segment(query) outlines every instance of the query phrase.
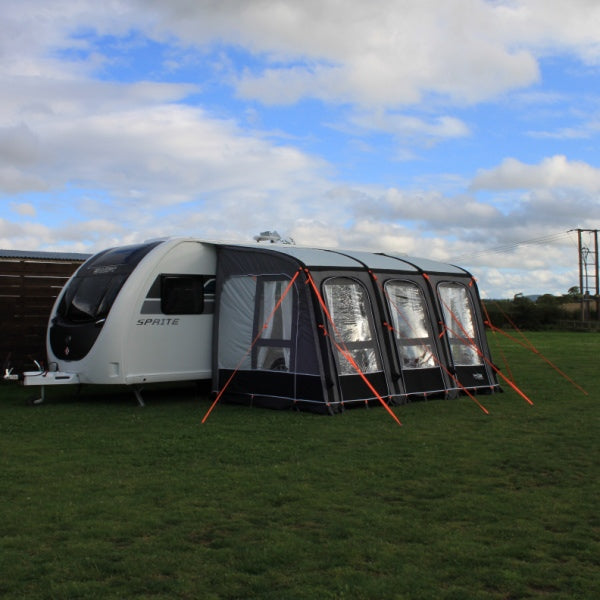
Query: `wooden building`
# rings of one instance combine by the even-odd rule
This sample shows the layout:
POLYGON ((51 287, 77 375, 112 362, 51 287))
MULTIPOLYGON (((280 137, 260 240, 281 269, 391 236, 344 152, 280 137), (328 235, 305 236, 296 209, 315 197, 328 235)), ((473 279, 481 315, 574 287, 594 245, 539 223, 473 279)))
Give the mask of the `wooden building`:
POLYGON ((34 369, 34 360, 46 364, 45 336, 49 317, 54 301, 65 283, 75 270, 89 257, 85 254, 71 253, 6 250, 0 249, 0 362, 4 375, 4 369, 12 367, 15 372, 34 369))

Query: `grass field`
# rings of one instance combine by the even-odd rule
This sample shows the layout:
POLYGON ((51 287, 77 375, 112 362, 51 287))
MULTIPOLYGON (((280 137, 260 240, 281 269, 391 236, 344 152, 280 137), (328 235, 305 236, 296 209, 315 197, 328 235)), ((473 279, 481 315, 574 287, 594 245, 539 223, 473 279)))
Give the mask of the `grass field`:
POLYGON ((31 407, 26 401, 33 391, 7 384, 0 385, 0 573, 0 598, 103 598, 417 599, 600 598, 599 334, 539 333, 528 335, 538 349, 589 392, 585 395, 534 354, 497 335, 490 338, 496 362, 502 368, 505 356, 518 385, 535 402, 532 407, 513 391, 479 398, 491 414, 485 415, 470 398, 416 402, 393 409, 404 425, 399 428, 382 408, 358 409, 333 417, 219 404, 205 425, 199 424, 210 403, 189 390, 164 391, 147 396, 147 406, 139 409, 131 396, 49 389, 46 403, 31 407))

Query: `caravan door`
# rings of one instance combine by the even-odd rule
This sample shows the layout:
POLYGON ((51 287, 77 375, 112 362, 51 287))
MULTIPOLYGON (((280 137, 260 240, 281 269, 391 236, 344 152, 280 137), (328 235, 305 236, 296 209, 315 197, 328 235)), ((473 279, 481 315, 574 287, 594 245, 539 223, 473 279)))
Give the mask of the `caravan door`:
POLYGON ((387 386, 381 353, 377 338, 372 307, 368 293, 362 283, 354 278, 340 276, 327 279, 323 282, 324 296, 332 322, 329 323, 330 333, 334 343, 333 351, 343 403, 373 400, 377 399, 363 379, 365 377, 382 398, 388 397, 387 386))
POLYGON ((415 282, 398 279, 390 279, 384 283, 385 296, 391 318, 394 338, 400 362, 400 369, 404 392, 408 395, 415 394, 432 394, 444 392, 446 387, 442 371, 440 358, 432 329, 432 320, 423 291, 415 282))
POLYGON ((487 345, 483 344, 482 335, 478 328, 474 309, 467 286, 461 283, 448 281, 438 283, 438 291, 444 322, 446 338, 449 348, 452 361, 456 375, 462 386, 467 388, 490 387, 495 383, 484 358, 487 345))

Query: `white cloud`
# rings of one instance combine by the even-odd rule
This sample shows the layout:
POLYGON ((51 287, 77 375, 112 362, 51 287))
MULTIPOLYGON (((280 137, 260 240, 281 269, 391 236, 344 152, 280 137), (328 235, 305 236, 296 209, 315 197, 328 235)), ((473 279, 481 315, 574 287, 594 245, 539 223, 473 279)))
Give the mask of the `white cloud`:
MULTIPOLYGON (((491 158, 498 166, 477 172, 466 192, 465 173, 456 174, 460 151, 470 151, 478 130, 466 106, 541 82, 540 58, 573 55, 590 65, 599 63, 600 3, 582 0, 521 0, 509 1, 457 0, 408 2, 399 0, 263 0, 204 2, 189 0, 111 0, 102 4, 83 0, 5 0, 0 19, 0 101, 0 188, 17 219, 0 218, 0 247, 86 250, 163 235, 185 235, 248 240, 257 232, 271 227, 306 244, 394 250, 448 261, 461 255, 478 270, 484 288, 521 291, 534 284, 518 268, 532 269, 551 290, 568 289, 566 275, 546 269, 548 262, 565 270, 575 259, 563 248, 526 247, 488 257, 478 253, 490 247, 575 226, 596 227, 600 170, 588 162, 571 160, 560 148, 536 164, 523 163, 511 147, 512 159, 491 158), (335 159, 346 150, 338 145, 327 160, 294 147, 294 134, 281 126, 287 142, 276 142, 268 132, 244 128, 239 106, 258 123, 273 123, 264 105, 288 105, 308 97, 344 107, 342 114, 311 112, 311 120, 332 120, 347 139, 387 134, 402 146, 396 156, 422 158, 422 173, 404 173, 405 163, 379 187, 335 179, 335 159), (100 37, 107 33, 113 45, 159 42, 164 51, 140 79, 156 74, 158 81, 102 81, 116 64, 100 37), (214 84, 236 89, 238 96, 217 115, 188 102, 214 84), (442 192, 441 175, 429 166, 422 149, 459 140, 462 146, 450 148, 443 175, 454 179, 452 194, 442 192), (172 82, 180 66, 194 83, 164 83, 159 80, 166 66, 172 82), (194 63, 202 74, 190 75, 194 63), (502 279, 493 270, 502 266, 502 279)), ((597 131, 593 113, 580 116, 580 128, 560 122, 552 139, 592 139, 597 131)), ((564 102, 564 96, 541 88, 528 110, 539 108, 541 99, 564 102)), ((132 58, 124 50, 118 60, 132 58)))
MULTIPOLYGON (((541 0, 486 2, 482 0, 424 0, 410 4, 399 0, 377 0, 366 4, 363 0, 263 1, 224 1, 210 5, 183 0, 154 0, 154 29, 178 35, 186 44, 205 46, 215 40, 232 41, 265 60, 267 65, 244 71, 238 78, 239 94, 270 104, 293 102, 307 96, 333 102, 352 102, 365 106, 400 106, 417 102, 427 93, 442 94, 461 102, 475 102, 536 82, 540 77, 537 56, 551 54, 558 47, 593 64, 600 55, 597 33, 600 27, 600 7, 592 0, 561 0, 551 3, 541 0)), ((150 3, 142 1, 141 5, 146 11, 150 3)))
POLYGON ((8 165, 0 165, 0 193, 11 194, 18 194, 24 190, 33 191, 46 191, 49 187, 46 181, 38 176, 29 174, 18 168, 8 165))
POLYGON ((36 249, 48 242, 52 242, 54 238, 54 233, 51 228, 43 224, 31 222, 23 223, 15 223, 11 221, 0 218, 0 247, 7 249, 36 249))
POLYGON ((34 133, 23 123, 18 125, 6 127, 0 127, 0 160, 5 164, 16 164, 14 165, 26 164, 36 160, 39 144, 38 140, 34 133))
POLYGON ((482 279, 488 284, 488 290, 483 290, 482 296, 486 298, 511 298, 520 293, 527 295, 532 294, 542 294, 549 293, 560 296, 567 293, 570 288, 577 284, 578 277, 576 267, 567 272, 557 273, 553 271, 536 269, 536 279, 532 283, 531 274, 522 269, 516 270, 493 268, 483 268, 478 272, 480 283, 482 279), (498 294, 501 289, 501 295, 498 294))
POLYGON ((187 201, 219 192, 236 192, 240 199, 256 195, 282 194, 289 187, 316 180, 325 163, 310 157, 290 146, 275 145, 261 138, 242 132, 234 122, 212 118, 201 110, 181 105, 165 105, 98 111, 87 114, 78 104, 70 111, 47 118, 43 116, 30 120, 27 128, 14 128, 4 144, 0 131, 0 154, 13 164, 6 164, 0 174, 0 188, 14 193, 20 181, 23 191, 31 190, 31 182, 43 181, 57 189, 74 181, 84 187, 92 186, 109 191, 114 198, 132 199, 131 190, 138 190, 133 196, 156 205, 187 201), (22 144, 14 143, 20 134, 23 139, 22 144))
POLYGON ((438 116, 433 119, 428 120, 418 117, 384 111, 362 112, 351 115, 349 119, 350 125, 355 132, 383 132, 394 136, 404 141, 424 140, 429 143, 468 136, 470 132, 468 127, 462 120, 448 116, 438 116))
POLYGON ((589 64, 600 64, 600 42, 598 35, 600 24, 600 5, 594 0, 537 0, 520 0, 513 2, 508 1, 500 3, 498 13, 505 13, 507 20, 511 25, 513 39, 524 41, 538 53, 555 54, 558 48, 574 53, 589 64))
MULTIPOLYGON (((514 22, 535 23, 537 11, 528 19, 482 1, 464 0, 427 0, 409 4, 395 0, 380 0, 366 4, 361 0, 324 0, 300 2, 262 1, 205 3, 188 0, 115 0, 108 4, 59 0, 28 3, 26 12, 20 3, 9 0, 0 23, 2 30, 15 32, 10 38, 4 37, 0 50, 5 75, 67 80, 90 74, 106 60, 85 36, 73 36, 84 29, 119 36, 136 31, 160 41, 178 37, 182 44, 204 49, 219 43, 233 43, 266 61, 262 66, 235 74, 241 95, 270 103, 291 102, 303 97, 314 97, 333 102, 353 102, 365 106, 399 106, 418 102, 426 92, 443 94, 460 101, 472 102, 535 82, 539 76, 537 63, 527 44, 538 42, 523 30, 522 38, 513 39, 514 22)), ((585 36, 582 40, 564 40, 590 53, 585 36)))
MULTIPOLYGON (((427 93, 443 94, 461 102, 474 102, 508 90, 530 84, 539 78, 538 66, 533 55, 525 49, 527 43, 514 44, 509 35, 512 19, 510 15, 487 3, 468 0, 451 0, 441 3, 431 0, 410 4, 393 0, 366 3, 357 0, 343 3, 331 1, 295 3, 248 3, 240 16, 240 34, 250 48, 271 58, 272 66, 261 71, 245 72, 239 80, 239 91, 243 96, 255 98, 267 103, 291 102, 306 95, 334 102, 354 102, 360 105, 391 107, 417 103, 427 93), (310 44, 306 44, 305 31, 310 31, 310 44), (272 9, 276 6, 288 8, 285 12, 272 9)), ((225 26, 223 36, 233 35, 225 26)))
POLYGON ((467 196, 457 197, 444 196, 436 192, 405 192, 395 189, 389 189, 381 199, 379 206, 371 206, 370 214, 377 214, 379 209, 383 210, 382 216, 387 215, 393 219, 427 222, 431 226, 442 229, 450 229, 457 226, 473 228, 484 224, 488 224, 501 217, 499 211, 494 207, 467 196))
MULTIPOLYGON (((538 55, 551 55, 558 50, 572 52, 591 64, 599 62, 600 5, 593 0, 530 0, 495 2, 480 0, 423 0, 409 3, 399 0, 378 0, 366 3, 362 0, 307 0, 303 2, 274 0, 224 0, 218 3, 187 0, 114 0, 109 3, 92 3, 85 0, 29 0, 26 11, 17 0, 8 0, 0 20, 1 30, 12 32, 0 41, 1 72, 14 77, 36 77, 66 81, 88 75, 107 60, 81 31, 124 36, 136 32, 158 41, 179 40, 182 45, 206 50, 218 44, 233 43, 261 59, 255 67, 231 74, 241 94, 270 104, 292 102, 306 96, 338 103, 352 102, 364 106, 395 107, 418 103, 426 93, 441 94, 460 102, 477 102, 539 81, 538 55)), ((170 65, 175 66, 176 58, 170 57, 170 65)))
POLYGON ((30 203, 11 203, 11 210, 16 213, 22 216, 27 216, 36 217, 36 210, 35 206, 30 203))
POLYGON ((565 156, 557 155, 543 159, 538 165, 526 164, 514 158, 507 158, 497 167, 491 169, 478 171, 471 185, 471 190, 549 189, 554 188, 572 188, 592 192, 600 191, 600 169, 580 161, 569 161, 565 156))

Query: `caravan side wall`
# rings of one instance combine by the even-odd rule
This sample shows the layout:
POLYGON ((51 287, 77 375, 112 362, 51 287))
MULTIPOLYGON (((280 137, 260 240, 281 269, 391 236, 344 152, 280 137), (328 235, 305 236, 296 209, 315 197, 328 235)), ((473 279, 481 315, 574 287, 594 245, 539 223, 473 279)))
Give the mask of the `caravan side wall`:
POLYGON ((146 278, 141 288, 146 291, 142 304, 138 303, 130 320, 131 331, 124 345, 124 359, 126 384, 167 381, 203 379, 212 378, 212 337, 214 306, 214 285, 216 270, 216 253, 213 246, 197 242, 189 241, 180 243, 169 251, 153 271, 146 278), (197 300, 190 299, 192 294, 197 300))
MULTIPOLYGON (((207 379, 211 378, 211 355, 214 302, 214 278, 216 270, 216 253, 213 245, 191 240, 173 240, 160 243, 149 251, 129 275, 106 315, 98 320, 99 333, 86 355, 69 360, 68 344, 74 344, 76 336, 93 327, 95 323, 68 323, 59 313, 61 304, 77 274, 69 282, 58 299, 52 315, 48 335, 48 359, 61 371, 78 374, 81 383, 102 384, 136 384, 156 382, 207 379)), ((111 265, 102 265, 105 270, 111 265)))

